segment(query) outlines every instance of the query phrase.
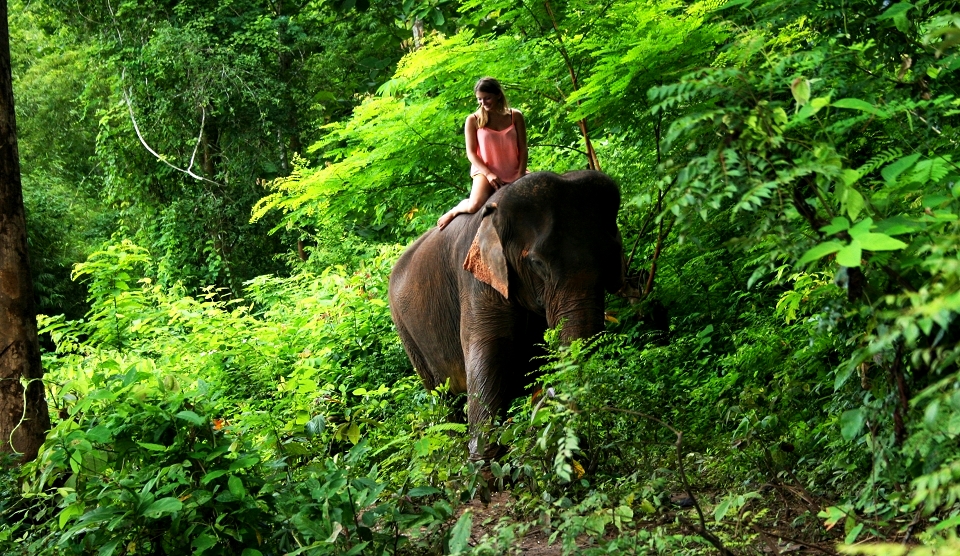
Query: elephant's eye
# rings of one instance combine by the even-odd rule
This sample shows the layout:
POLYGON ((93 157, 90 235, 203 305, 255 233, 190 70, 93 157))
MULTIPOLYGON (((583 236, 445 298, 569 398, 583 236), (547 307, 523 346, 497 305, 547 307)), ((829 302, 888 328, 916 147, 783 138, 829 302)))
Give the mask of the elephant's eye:
POLYGON ((546 265, 540 258, 535 255, 529 255, 527 259, 532 269, 541 279, 546 280, 549 274, 548 269, 546 265))

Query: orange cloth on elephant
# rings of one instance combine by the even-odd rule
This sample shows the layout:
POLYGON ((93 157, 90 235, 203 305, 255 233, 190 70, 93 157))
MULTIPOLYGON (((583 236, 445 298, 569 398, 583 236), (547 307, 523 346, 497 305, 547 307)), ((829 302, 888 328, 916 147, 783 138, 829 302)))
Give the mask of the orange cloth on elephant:
MULTIPOLYGON (((517 180, 520 176, 518 142, 517 133, 513 119, 513 113, 511 109, 511 124, 503 130, 493 130, 485 127, 477 129, 478 148, 477 153, 489 169, 506 184, 517 180)), ((471 165, 470 175, 474 176, 483 172, 475 165, 471 165)))

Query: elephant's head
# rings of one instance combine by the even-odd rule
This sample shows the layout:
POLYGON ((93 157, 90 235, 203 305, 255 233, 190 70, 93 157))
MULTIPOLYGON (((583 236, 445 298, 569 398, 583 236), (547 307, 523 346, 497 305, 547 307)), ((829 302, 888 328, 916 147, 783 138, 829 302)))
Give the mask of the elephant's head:
POLYGON ((531 174, 503 189, 491 198, 484 210, 483 218, 464 266, 480 280, 490 285, 502 295, 527 309, 545 316, 549 326, 554 327, 563 319, 562 339, 566 342, 595 334, 603 329, 604 291, 616 292, 623 284, 622 247, 616 221, 620 200, 618 188, 610 178, 598 172, 582 171, 561 176, 550 173, 531 174))

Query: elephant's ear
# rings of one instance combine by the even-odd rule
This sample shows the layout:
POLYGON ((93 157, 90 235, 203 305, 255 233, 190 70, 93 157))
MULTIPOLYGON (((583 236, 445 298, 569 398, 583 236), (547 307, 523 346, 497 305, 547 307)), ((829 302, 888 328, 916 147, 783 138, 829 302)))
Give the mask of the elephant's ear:
POLYGON ((481 224, 471 246, 463 265, 464 269, 470 272, 479 280, 493 287, 506 298, 508 297, 508 277, 507 264, 500 239, 493 223, 492 212, 496 209, 496 205, 492 204, 486 208, 481 224))

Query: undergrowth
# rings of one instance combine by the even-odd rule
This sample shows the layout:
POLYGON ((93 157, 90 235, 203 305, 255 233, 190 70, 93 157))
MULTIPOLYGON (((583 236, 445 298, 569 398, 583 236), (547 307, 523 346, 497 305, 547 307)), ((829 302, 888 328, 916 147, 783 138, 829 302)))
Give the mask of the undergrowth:
MULTIPOLYGON (((328 554, 503 553, 512 550, 518 538, 538 530, 565 553, 698 553, 719 548, 748 551, 789 529, 810 542, 835 542, 838 522, 849 542, 877 527, 850 504, 823 509, 832 498, 864 485, 864 470, 875 464, 865 443, 850 443, 848 389, 823 390, 841 346, 820 331, 824 312, 758 311, 769 300, 833 286, 797 276, 792 291, 771 285, 757 289, 707 322, 695 319, 671 329, 671 342, 658 342, 627 305, 612 308, 622 320, 603 336, 561 347, 556 330, 547 334, 541 398, 516 401, 507 420, 487 433, 510 451, 487 468, 468 460, 466 426, 451 420, 457 400, 441 392, 423 392, 391 330, 384 285, 395 249, 388 249, 349 272, 343 267, 285 278, 260 278, 247 284, 248 298, 231 300, 213 291, 198 299, 156 285, 148 276, 154 263, 145 251, 125 241, 96 254, 76 272, 87 281, 93 306, 86 320, 41 319, 58 349, 45 355, 48 400, 57 419, 37 460, 4 475, 2 501, 0 547, 8 554, 328 554), (471 537, 473 514, 457 510, 462 503, 508 489, 515 502, 508 517, 479 538, 471 537), (741 325, 726 336, 719 327, 735 320, 741 325)), ((949 465, 917 480, 913 497, 894 498, 909 509, 954 499, 949 465)), ((840 297, 819 292, 825 312, 840 297)), ((888 484, 877 474, 870 485, 888 484)), ((932 537, 949 528, 933 527, 932 537)))

